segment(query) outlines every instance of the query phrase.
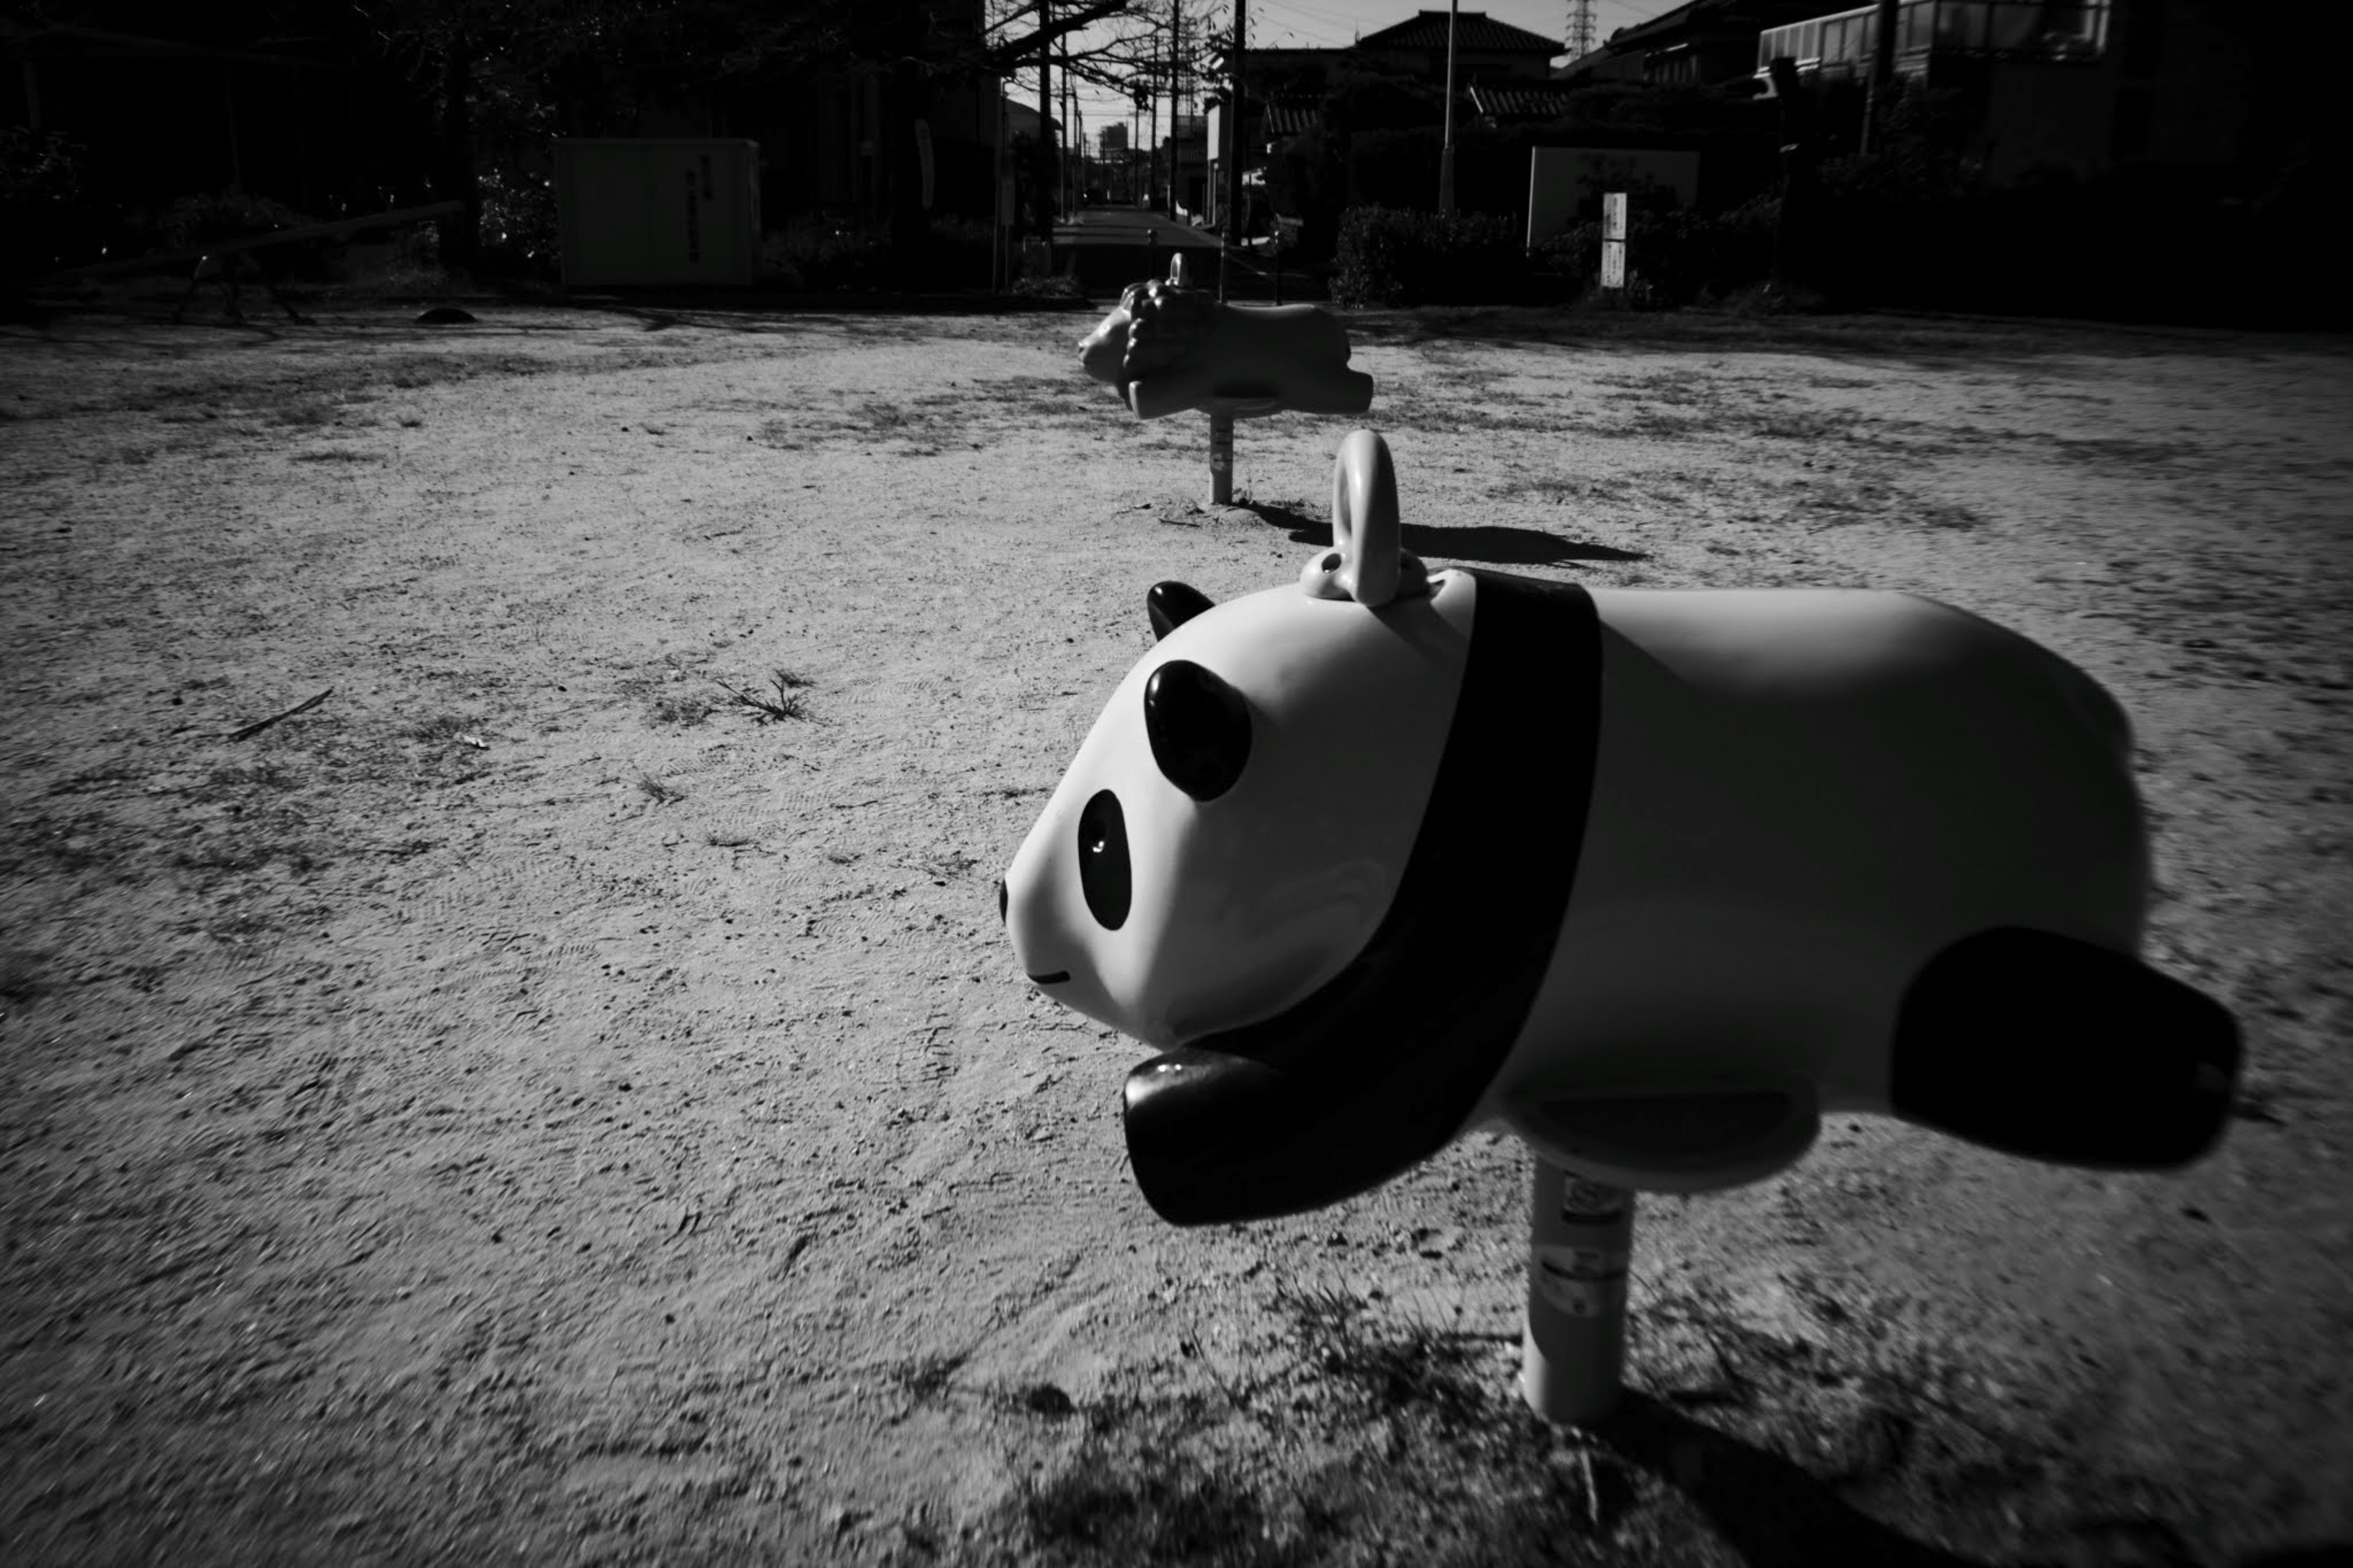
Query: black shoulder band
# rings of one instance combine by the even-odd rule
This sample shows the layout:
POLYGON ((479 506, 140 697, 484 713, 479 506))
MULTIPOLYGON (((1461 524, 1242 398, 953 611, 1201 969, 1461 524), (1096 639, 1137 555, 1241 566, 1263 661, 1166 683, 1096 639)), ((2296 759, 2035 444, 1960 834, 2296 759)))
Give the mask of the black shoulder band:
POLYGON ((1131 1160, 1144 1194, 1162 1217, 1181 1225, 1246 1221, 1318 1208, 1368 1191, 1437 1152, 1461 1129, 1517 1037, 1546 972, 1574 879, 1591 790, 1599 714, 1600 635, 1591 596, 1580 586, 1478 571, 1471 641, 1456 709, 1419 833, 1388 911, 1358 958, 1313 994, 1272 1019, 1190 1042, 1134 1069, 1125 1085, 1124 1124, 1131 1160))

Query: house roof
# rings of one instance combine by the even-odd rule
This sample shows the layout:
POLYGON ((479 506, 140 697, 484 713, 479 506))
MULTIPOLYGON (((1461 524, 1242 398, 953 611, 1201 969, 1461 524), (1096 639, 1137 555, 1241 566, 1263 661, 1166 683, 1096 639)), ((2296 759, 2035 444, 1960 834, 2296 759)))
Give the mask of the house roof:
MULTIPOLYGON (((1562 41, 1487 16, 1484 13, 1463 11, 1454 17, 1456 47, 1488 52, 1521 52, 1542 55, 1548 58, 1564 52, 1562 41)), ((1449 13, 1445 11, 1420 11, 1412 18, 1358 38, 1357 48, 1396 47, 1442 50, 1448 46, 1449 13)))
POLYGON ((1834 0, 1693 0, 1641 23, 1622 27, 1611 33, 1602 48, 1615 52, 1632 46, 1668 42, 1695 29, 1762 31, 1767 27, 1838 13, 1842 7, 1834 0))
POLYGON ((1264 106, 1264 133, 1270 140, 1302 134, 1316 126, 1320 121, 1320 110, 1316 104, 1275 102, 1264 106))
MULTIPOLYGON (((1040 118, 1036 110, 1018 101, 1009 96, 1003 96, 1002 100, 1006 116, 1006 131, 1008 138, 1026 136, 1035 138, 1039 133, 1040 118)), ((1057 137, 1060 132, 1060 121, 1049 116, 1044 121, 1057 137)))
POLYGON ((1491 85, 1474 83, 1469 90, 1476 111, 1482 116, 1500 121, 1551 121, 1567 112, 1567 100, 1583 84, 1559 83, 1491 85))

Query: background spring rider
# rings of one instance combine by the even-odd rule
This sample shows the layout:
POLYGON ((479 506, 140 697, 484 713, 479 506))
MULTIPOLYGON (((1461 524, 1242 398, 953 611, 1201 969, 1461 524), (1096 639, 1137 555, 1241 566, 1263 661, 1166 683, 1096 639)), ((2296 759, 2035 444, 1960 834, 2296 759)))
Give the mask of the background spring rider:
POLYGON ((1233 420, 1291 412, 1357 415, 1369 408, 1374 388, 1371 376, 1346 368, 1351 352, 1345 330, 1333 315, 1314 306, 1230 306, 1187 284, 1183 255, 1173 257, 1166 281, 1143 280, 1125 289, 1120 302, 1080 345, 1082 367, 1092 378, 1114 385, 1127 406, 1145 419, 1199 409, 1209 416, 1213 504, 1231 504, 1233 420))
POLYGON ((1386 444, 1366 430, 1343 443, 1335 480, 1335 541, 1291 584, 1219 604, 1176 582, 1145 596, 1156 643, 1120 685, 1004 876, 1004 915, 1015 953, 1033 985, 1155 1051, 1128 1076, 1122 1111, 1132 1171, 1154 1211, 1176 1225, 1225 1224, 1305 1212, 1367 1193, 1482 1126, 1516 1134, 1535 1156, 1522 1391, 1546 1417, 1588 1423, 1619 1395, 1634 1192, 1704 1193, 1776 1175, 1805 1155, 1826 1112, 1881 1113, 2024 1159, 2110 1170, 2170 1169, 2200 1158, 2221 1133, 2239 1064, 2237 1026, 2218 1004, 2139 961, 2149 859, 2125 715, 2091 678, 2032 641, 1960 610, 1905 594, 1853 589, 1611 590, 1470 568, 1432 572, 1401 550, 1396 480, 1386 444))

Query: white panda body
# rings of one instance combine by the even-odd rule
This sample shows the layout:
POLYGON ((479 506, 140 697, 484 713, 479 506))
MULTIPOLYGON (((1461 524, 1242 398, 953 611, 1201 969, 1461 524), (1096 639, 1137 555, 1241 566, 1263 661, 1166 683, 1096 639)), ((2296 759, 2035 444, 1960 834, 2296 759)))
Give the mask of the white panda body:
MULTIPOLYGON (((1180 584, 1152 590, 1158 645, 1121 683, 1005 877, 1006 921, 1025 972, 1045 993, 1157 1048, 1129 1078, 1124 1110, 1131 1164, 1155 1208, 1183 1224, 1260 1217, 1335 1203, 1388 1179, 1474 1124, 1500 1121, 1565 1169, 1629 1187, 1689 1192, 1760 1178, 1802 1156, 1825 1110, 1888 1112, 2027 1157, 2132 1169, 2186 1163, 2219 1135, 2238 1060, 2235 1026, 2215 1004, 2137 962, 2148 862, 2124 716, 2091 679, 2028 639, 1953 607, 1900 593, 1863 590, 1591 590, 1485 571, 1399 572, 1391 495, 1384 563, 1350 530, 1293 585, 1214 605, 1180 584)), ((1343 476, 1388 480, 1386 449, 1367 435, 1343 449, 1343 476)))
POLYGON ((1653 1188, 1717 1185, 1766 1174, 1803 1150, 1814 1110, 1889 1111, 1890 1047, 1905 989, 1932 956, 1973 931, 2025 925, 2126 954, 2137 949, 2147 891, 2147 854, 2123 715, 2089 678, 2025 637, 1950 606, 1898 592, 1842 590, 1594 590, 1601 638, 1599 733, 1575 880, 1550 965, 1520 1038, 1472 1121, 1498 1121, 1572 1163, 1579 1150, 1549 1142, 1546 1119, 1529 1109, 1568 1089, 1589 1098, 1781 1082, 1805 1087, 1792 1121, 1746 1156, 1719 1148, 1690 1170, 1612 1168, 1589 1146, 1581 1152, 1588 1171, 1653 1188))

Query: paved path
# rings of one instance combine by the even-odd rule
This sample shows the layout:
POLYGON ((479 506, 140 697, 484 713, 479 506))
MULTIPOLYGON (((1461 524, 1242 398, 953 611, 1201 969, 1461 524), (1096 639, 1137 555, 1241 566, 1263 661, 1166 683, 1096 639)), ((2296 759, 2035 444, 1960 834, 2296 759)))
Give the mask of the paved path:
MULTIPOLYGON (((1090 293, 1110 293, 1138 279, 1166 275, 1170 256, 1180 249, 1187 256, 1187 271, 1197 284, 1216 287, 1222 247, 1217 234, 1149 209, 1118 205, 1083 207, 1054 228, 1058 262, 1068 252, 1067 264, 1090 293)), ((1238 259, 1228 297, 1248 300, 1265 300, 1277 297, 1276 278, 1263 255, 1245 255, 1238 259)), ((1292 269, 1282 281, 1282 298, 1297 300, 1307 284, 1303 275, 1292 269)))

